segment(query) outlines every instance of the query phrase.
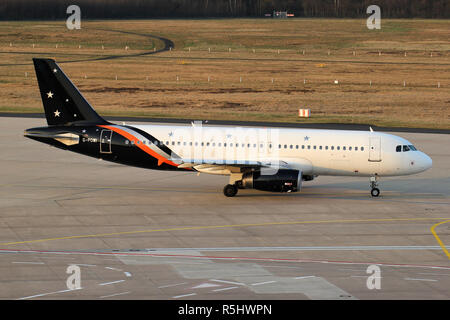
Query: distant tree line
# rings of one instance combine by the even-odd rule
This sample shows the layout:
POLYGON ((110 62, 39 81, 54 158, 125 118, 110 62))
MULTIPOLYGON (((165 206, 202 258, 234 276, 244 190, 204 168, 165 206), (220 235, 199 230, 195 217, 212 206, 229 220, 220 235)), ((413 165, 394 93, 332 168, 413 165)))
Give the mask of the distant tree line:
POLYGON ((335 17, 362 18, 367 16, 366 9, 369 5, 375 4, 380 6, 383 18, 450 18, 450 0, 0 0, 0 20, 63 19, 67 17, 66 8, 72 4, 80 5, 82 17, 86 19, 174 18, 205 17, 262 17, 267 13, 271 13, 275 10, 287 11, 298 17, 335 17))

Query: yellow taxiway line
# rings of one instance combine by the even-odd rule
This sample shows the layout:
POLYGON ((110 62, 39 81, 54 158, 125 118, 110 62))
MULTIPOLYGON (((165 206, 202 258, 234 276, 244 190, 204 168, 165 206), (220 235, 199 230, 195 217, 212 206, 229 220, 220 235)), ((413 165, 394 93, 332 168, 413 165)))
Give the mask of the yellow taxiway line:
POLYGON ((450 254, 441 240, 435 231, 435 228, 440 225, 450 222, 450 220, 445 221, 441 222, 440 222, 432 226, 430 229, 432 233, 441 247, 444 252, 450 261, 450 254))
POLYGON ((14 242, 0 243, 0 246, 4 246, 22 244, 26 244, 62 240, 86 238, 90 238, 125 235, 145 233, 178 231, 214 229, 227 228, 233 228, 252 227, 265 226, 288 225, 311 224, 340 223, 351 223, 390 222, 413 221, 445 220, 448 220, 434 226, 450 221, 448 217, 446 218, 389 218, 367 219, 343 220, 326 220, 304 221, 271 222, 263 223, 256 223, 238 224, 226 225, 204 226, 179 227, 160 229, 143 230, 119 232, 95 234, 66 236, 53 238, 48 238, 32 240, 18 241, 14 242))

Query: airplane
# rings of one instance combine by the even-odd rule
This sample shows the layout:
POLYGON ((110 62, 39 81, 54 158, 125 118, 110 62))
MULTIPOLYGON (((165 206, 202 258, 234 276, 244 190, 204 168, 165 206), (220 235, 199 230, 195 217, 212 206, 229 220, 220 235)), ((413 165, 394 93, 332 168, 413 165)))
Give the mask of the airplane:
POLYGON ((121 164, 150 169, 187 171, 229 176, 229 183, 222 189, 225 196, 234 197, 240 188, 274 192, 296 192, 301 190, 302 181, 309 181, 319 176, 336 176, 369 177, 372 198, 380 196, 378 181, 380 177, 409 175, 419 173, 432 167, 432 158, 416 149, 412 143, 402 137, 374 131, 331 130, 313 129, 216 126, 193 122, 189 124, 171 124, 121 125, 112 123, 100 117, 54 60, 33 58, 33 62, 48 126, 26 129, 24 136, 62 149, 121 164))

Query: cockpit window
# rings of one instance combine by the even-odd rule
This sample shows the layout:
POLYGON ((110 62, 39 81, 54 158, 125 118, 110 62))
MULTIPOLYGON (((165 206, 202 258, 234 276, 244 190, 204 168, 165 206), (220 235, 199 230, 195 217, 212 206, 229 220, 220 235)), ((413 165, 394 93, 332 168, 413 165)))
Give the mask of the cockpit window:
POLYGON ((417 149, 412 145, 408 145, 411 150, 413 151, 417 151, 417 149))
POLYGON ((401 152, 402 150, 402 146, 401 145, 397 145, 396 148, 396 152, 401 152))
POLYGON ((409 146, 405 145, 403 145, 403 152, 405 152, 410 151, 410 150, 409 146))

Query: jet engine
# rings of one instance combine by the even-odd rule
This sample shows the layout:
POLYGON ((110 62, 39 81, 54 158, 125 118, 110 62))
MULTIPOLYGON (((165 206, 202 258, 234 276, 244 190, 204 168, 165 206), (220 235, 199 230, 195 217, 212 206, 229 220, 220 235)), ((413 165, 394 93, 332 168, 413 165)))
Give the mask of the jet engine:
POLYGON ((302 172, 297 170, 283 169, 279 169, 276 174, 270 175, 265 175, 260 172, 262 171, 256 171, 244 173, 242 180, 242 187, 244 188, 255 189, 264 191, 277 192, 295 192, 301 190, 302 176, 302 172))

